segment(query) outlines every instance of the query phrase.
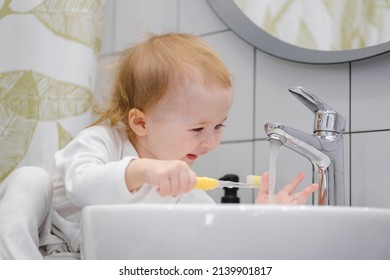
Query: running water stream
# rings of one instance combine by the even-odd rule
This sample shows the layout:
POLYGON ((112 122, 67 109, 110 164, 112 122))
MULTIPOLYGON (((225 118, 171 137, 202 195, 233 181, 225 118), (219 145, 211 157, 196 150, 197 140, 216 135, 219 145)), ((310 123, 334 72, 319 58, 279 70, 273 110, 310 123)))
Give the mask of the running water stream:
POLYGON ((269 191, 268 202, 269 204, 273 204, 275 199, 275 192, 276 172, 276 165, 279 149, 282 145, 282 143, 276 140, 271 140, 269 141, 270 145, 270 149, 269 168, 269 191))

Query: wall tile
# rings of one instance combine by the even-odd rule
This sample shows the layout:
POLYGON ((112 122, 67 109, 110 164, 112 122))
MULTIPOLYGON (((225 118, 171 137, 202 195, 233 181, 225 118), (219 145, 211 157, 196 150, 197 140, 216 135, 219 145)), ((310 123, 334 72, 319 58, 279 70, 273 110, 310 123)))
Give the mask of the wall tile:
POLYGON ((228 29, 217 16, 205 0, 179 0, 179 31, 183 32, 187 32, 199 35, 219 31, 228 29))
MULTIPOLYGON (((215 178, 219 178, 227 174, 234 174, 238 175, 241 182, 246 182, 246 176, 252 174, 253 158, 253 143, 248 142, 246 143, 240 143, 222 144, 214 151, 198 159, 195 163, 193 167, 198 176, 205 176, 215 178)), ((252 203, 253 195, 252 190, 246 190, 240 189, 238 193, 242 203, 252 203)), ((223 190, 217 189, 209 192, 216 202, 220 202, 220 200, 223 195, 223 190)))
POLYGON ((352 94, 351 111, 352 121, 351 125, 353 131, 358 131, 382 129, 390 129, 390 112, 389 108, 390 102, 390 81, 389 77, 390 69, 390 53, 376 57, 352 63, 352 75, 351 82, 352 94))
POLYGON ((124 49, 133 43, 144 39, 150 32, 155 33, 161 33, 177 31, 177 0, 166 0, 162 1, 146 0, 139 1, 135 0, 116 0, 116 5, 114 23, 113 28, 114 40, 113 47, 115 52, 124 49))
POLYGON ((352 204, 351 197, 351 179, 350 181, 351 169, 350 163, 351 157, 351 143, 350 143, 352 139, 349 134, 345 134, 347 135, 344 135, 344 162, 345 190, 345 202, 348 207, 352 204))
POLYGON ((102 43, 101 54, 107 54, 113 52, 113 25, 115 9, 115 1, 105 1, 104 4, 104 21, 102 35, 102 43))
POLYGON ((386 175, 389 171, 390 147, 390 131, 384 131, 386 132, 366 133, 352 134, 352 164, 351 168, 352 176, 352 206, 373 207, 381 207, 390 208, 390 184, 386 175))
POLYGON ((235 99, 230 114, 226 123, 226 126, 223 138, 224 141, 253 139, 253 89, 254 85, 253 80, 253 61, 254 57, 253 52, 253 47, 249 45, 239 38, 232 32, 225 32, 202 37, 211 44, 214 49, 218 52, 233 76, 235 99))

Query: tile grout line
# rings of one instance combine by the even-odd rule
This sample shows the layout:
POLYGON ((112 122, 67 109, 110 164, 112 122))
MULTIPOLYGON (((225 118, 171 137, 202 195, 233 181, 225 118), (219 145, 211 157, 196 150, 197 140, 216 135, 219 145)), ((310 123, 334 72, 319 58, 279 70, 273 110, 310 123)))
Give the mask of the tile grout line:
MULTIPOLYGON (((257 84, 256 81, 257 61, 257 54, 256 49, 257 48, 253 47, 253 96, 253 117, 252 115, 253 120, 252 135, 252 139, 254 140, 256 135, 256 89, 257 84)), ((252 143, 252 174, 256 174, 255 166, 256 166, 255 158, 256 150, 255 140, 252 143)), ((255 203, 255 190, 252 190, 252 203, 255 203)))
POLYGON ((352 133, 351 135, 352 127, 352 104, 351 106, 352 100, 352 62, 349 62, 349 206, 352 206, 352 133))

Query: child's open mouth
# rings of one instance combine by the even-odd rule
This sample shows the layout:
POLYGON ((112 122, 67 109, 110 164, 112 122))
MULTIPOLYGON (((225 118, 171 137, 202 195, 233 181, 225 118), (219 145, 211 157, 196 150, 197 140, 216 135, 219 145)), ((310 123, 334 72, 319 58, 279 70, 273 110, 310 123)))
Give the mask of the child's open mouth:
POLYGON ((188 159, 192 161, 196 160, 198 156, 194 154, 188 154, 186 155, 187 159, 188 159))

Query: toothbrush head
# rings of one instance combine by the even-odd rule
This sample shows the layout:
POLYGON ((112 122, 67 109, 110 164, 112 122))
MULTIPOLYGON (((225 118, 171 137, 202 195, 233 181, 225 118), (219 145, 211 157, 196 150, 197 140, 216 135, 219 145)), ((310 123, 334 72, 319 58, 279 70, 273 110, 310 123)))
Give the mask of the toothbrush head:
POLYGON ((260 186, 261 184, 261 182, 262 176, 256 175, 247 175, 246 179, 246 183, 249 185, 255 185, 260 186))

